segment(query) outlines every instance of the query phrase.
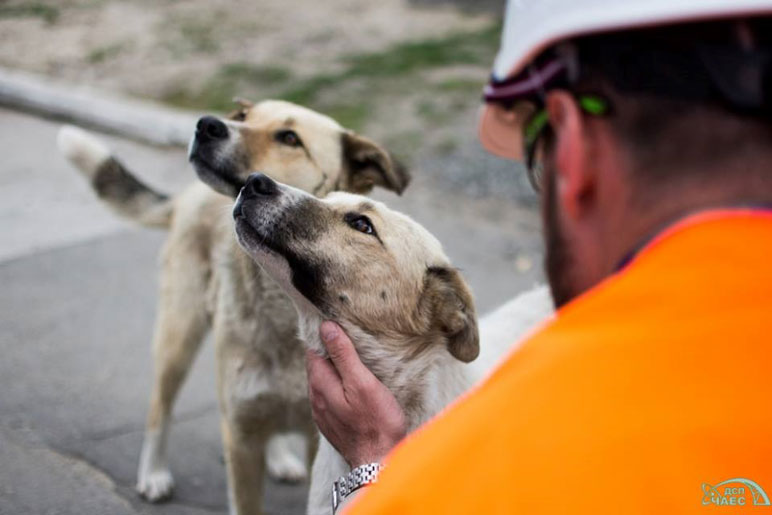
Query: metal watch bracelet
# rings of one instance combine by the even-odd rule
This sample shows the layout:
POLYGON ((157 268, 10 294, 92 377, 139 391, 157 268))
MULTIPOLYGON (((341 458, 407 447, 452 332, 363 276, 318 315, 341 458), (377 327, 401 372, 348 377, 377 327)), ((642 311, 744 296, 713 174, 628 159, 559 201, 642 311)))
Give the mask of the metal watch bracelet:
POLYGON ((334 514, 341 503, 348 495, 362 487, 375 483, 382 468, 379 463, 369 463, 354 468, 347 474, 342 476, 332 484, 332 508, 334 514))

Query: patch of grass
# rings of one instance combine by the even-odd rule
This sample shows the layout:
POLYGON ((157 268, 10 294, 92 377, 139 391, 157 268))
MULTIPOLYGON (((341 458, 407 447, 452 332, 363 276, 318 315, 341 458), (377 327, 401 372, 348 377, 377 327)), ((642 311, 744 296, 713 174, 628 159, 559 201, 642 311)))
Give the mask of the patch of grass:
POLYGON ((199 20, 189 19, 184 21, 180 25, 180 32, 184 40, 190 45, 194 52, 211 53, 219 50, 219 45, 214 34, 215 26, 211 20, 199 20))
POLYGON ((223 113, 234 110, 233 98, 237 95, 230 94, 229 90, 222 90, 214 88, 207 87, 195 92, 182 88, 173 89, 168 91, 163 95, 162 100, 172 105, 184 108, 197 109, 223 113))
POLYGON ((60 15, 60 10, 56 7, 40 3, 30 3, 16 6, 10 6, 0 5, 0 18, 38 17, 42 19, 47 23, 52 24, 56 22, 60 15))
POLYGON ((86 58, 88 62, 95 64, 101 63, 110 59, 118 55, 126 48, 126 44, 122 42, 116 43, 97 48, 88 53, 86 58))
MULTIPOLYGON (((345 59, 347 66, 341 72, 330 74, 322 74, 309 78, 284 93, 283 99, 303 104, 311 104, 323 90, 353 80, 361 80, 374 81, 408 76, 422 71, 456 65, 477 65, 488 62, 498 46, 501 25, 497 23, 479 31, 454 34, 441 38, 424 41, 401 43, 381 52, 351 56, 345 59)), ((447 82, 446 87, 460 87, 463 81, 447 82)))
POLYGON ((477 92, 481 93, 484 85, 482 81, 467 79, 448 79, 437 83, 435 86, 438 91, 445 93, 459 93, 464 95, 468 95, 477 92))
POLYGON ((273 86, 288 81, 292 75, 288 69, 276 66, 258 66, 248 63, 240 62, 225 64, 218 73, 220 80, 235 82, 244 81, 262 85, 273 86))
POLYGON ((163 98, 166 102, 182 107, 220 111, 229 111, 233 109, 232 99, 236 96, 255 99, 258 95, 263 96, 266 89, 273 88, 290 80, 292 76, 288 69, 272 66, 257 66, 249 63, 237 62, 223 65, 204 85, 200 90, 192 91, 185 89, 179 89, 168 92, 163 98))
MULTIPOLYGON (((360 93, 353 99, 357 107, 343 118, 336 118, 343 125, 355 129, 366 122, 367 114, 372 111, 373 96, 383 82, 409 78, 427 70, 457 65, 477 65, 488 62, 498 46, 501 24, 494 24, 480 31, 452 34, 446 37, 422 41, 401 43, 380 52, 350 56, 344 59, 345 67, 338 72, 319 74, 295 83, 279 96, 283 99, 329 112, 330 107, 318 100, 326 92, 356 82, 361 82, 360 93), (346 124, 346 118, 354 118, 352 124, 346 124)), ((441 92, 456 94, 480 90, 480 84, 475 81, 449 80, 440 83, 441 92)), ((446 113, 438 114, 442 121, 449 119, 446 113)))
POLYGON ((431 99, 425 99, 419 100, 415 107, 416 114, 428 123, 434 125, 441 125, 447 123, 452 120, 456 113, 467 105, 469 98, 465 97, 451 96, 446 95, 434 97, 431 99))
POLYGON ((340 77, 336 75, 321 74, 297 83, 280 95, 282 99, 303 105, 312 105, 317 96, 324 90, 338 85, 342 82, 340 77))
POLYGON ((362 130, 372 110, 371 105, 366 102, 356 102, 358 103, 340 104, 334 104, 325 108, 324 113, 334 119, 344 127, 358 132, 362 130))
MULTIPOLYGON (((198 90, 193 91, 182 89, 169 92, 165 97, 166 101, 179 106, 218 111, 231 111, 233 96, 257 99, 271 95, 327 113, 344 126, 356 130, 361 130, 371 116, 378 101, 408 88, 405 93, 411 93, 421 84, 419 77, 424 71, 460 65, 488 65, 499 43, 500 24, 495 24, 478 31, 459 33, 440 38, 398 44, 379 52, 349 56, 342 59, 342 68, 334 72, 322 73, 301 79, 294 78, 288 69, 274 67, 261 67, 246 63, 233 63, 225 65, 198 90), (415 85, 405 79, 415 78, 415 85)), ((449 121, 458 106, 459 101, 480 90, 480 82, 463 79, 448 79, 423 87, 435 89, 441 96, 433 105, 419 106, 419 114, 429 121, 439 123, 449 121)), ((404 133, 391 145, 404 155, 411 155, 421 144, 420 134, 404 133)))
POLYGON ((402 75, 431 68, 468 64, 476 65, 489 60, 491 53, 497 48, 501 27, 496 24, 480 31, 459 33, 436 39, 414 42, 401 43, 383 52, 354 56, 347 59, 350 64, 348 75, 375 77, 402 75))

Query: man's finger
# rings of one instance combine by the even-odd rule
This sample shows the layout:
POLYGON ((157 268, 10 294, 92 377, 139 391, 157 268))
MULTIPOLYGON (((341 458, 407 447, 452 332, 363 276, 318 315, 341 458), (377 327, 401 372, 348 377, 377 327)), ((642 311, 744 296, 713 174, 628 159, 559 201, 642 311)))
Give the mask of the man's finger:
POLYGON ((333 365, 344 382, 363 374, 370 374, 369 370, 363 365, 351 341, 345 333, 336 323, 329 321, 324 321, 320 328, 320 334, 322 341, 326 348, 333 365))
POLYGON ((306 352, 306 364, 310 397, 314 398, 318 396, 324 397, 327 401, 327 404, 333 404, 338 406, 345 402, 345 399, 340 377, 331 363, 326 359, 320 356, 315 352, 310 350, 306 352))

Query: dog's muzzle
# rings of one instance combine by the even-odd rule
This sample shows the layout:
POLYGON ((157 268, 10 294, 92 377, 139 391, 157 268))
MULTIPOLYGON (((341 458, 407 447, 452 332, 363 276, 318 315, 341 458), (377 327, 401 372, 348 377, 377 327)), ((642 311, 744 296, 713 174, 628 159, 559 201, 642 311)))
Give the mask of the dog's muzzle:
POLYGON ((192 160, 197 157, 204 157, 199 155, 202 150, 206 153, 210 152, 209 145, 224 141, 229 138, 229 130, 225 123, 216 117, 210 116, 204 116, 199 119, 196 125, 196 129, 188 147, 188 159, 192 160))
POLYGON ((233 217, 236 219, 247 216, 243 211, 244 203, 253 200, 266 200, 279 195, 279 188, 276 182, 266 175, 262 173, 254 173, 249 176, 242 189, 233 210, 233 217))
POLYGON ((197 121, 195 136, 196 140, 202 143, 227 139, 229 134, 228 128, 223 121, 213 116, 204 116, 197 121))

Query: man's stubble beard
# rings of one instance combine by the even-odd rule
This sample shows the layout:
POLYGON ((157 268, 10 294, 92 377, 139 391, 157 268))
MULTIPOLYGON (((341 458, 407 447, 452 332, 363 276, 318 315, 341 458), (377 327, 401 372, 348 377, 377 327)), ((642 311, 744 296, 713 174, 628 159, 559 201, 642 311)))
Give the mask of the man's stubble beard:
POLYGON ((552 158, 544 161, 543 180, 544 191, 543 206, 543 214, 545 237, 545 269, 554 305, 557 310, 579 294, 573 286, 571 279, 571 272, 576 263, 570 249, 570 245, 561 225, 555 182, 556 175, 552 158))

